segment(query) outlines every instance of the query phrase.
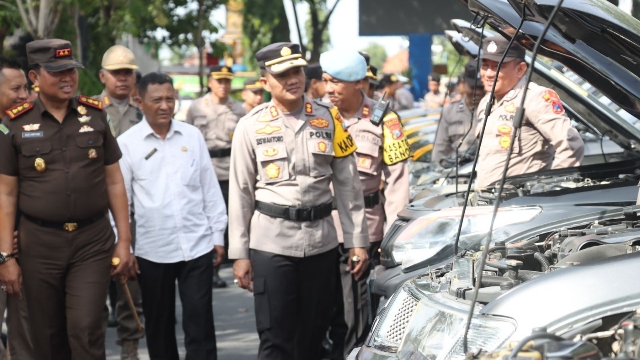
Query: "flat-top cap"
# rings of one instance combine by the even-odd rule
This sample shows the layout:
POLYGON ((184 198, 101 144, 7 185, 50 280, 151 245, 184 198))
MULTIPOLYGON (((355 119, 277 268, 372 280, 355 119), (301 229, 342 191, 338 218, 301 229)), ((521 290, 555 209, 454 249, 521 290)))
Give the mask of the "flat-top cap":
POLYGON ((255 57, 260 68, 265 70, 272 74, 277 75, 295 67, 302 67, 307 66, 307 62, 302 57, 300 45, 292 43, 281 42, 268 45, 257 52, 256 51, 255 57))
POLYGON ((27 53, 27 57, 29 65, 34 65, 38 64, 48 71, 53 72, 62 71, 73 67, 78 68, 83 68, 84 66, 75 60, 72 55, 72 50, 71 43, 68 41, 60 39, 48 39, 44 40, 37 40, 27 43, 26 47, 27 53))
MULTIPOLYGON (((495 61, 500 61, 503 55, 508 48, 509 40, 501 36, 494 36, 483 39, 481 59, 485 59, 495 61)), ((507 52, 504 62, 508 62, 517 59, 524 59, 526 52, 524 48, 517 43, 515 41, 507 52)))

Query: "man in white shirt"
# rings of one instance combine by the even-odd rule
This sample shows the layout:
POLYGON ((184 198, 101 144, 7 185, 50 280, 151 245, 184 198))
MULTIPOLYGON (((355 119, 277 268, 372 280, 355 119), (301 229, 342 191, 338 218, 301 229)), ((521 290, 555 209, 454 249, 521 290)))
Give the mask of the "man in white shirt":
POLYGON ((183 310, 183 325, 188 359, 209 360, 217 358, 212 303, 213 249, 220 263, 225 256, 223 236, 227 223, 226 208, 204 139, 197 127, 171 119, 176 105, 171 77, 163 73, 149 73, 140 80, 138 104, 145 118, 117 139, 123 154, 121 165, 130 206, 134 205, 137 237, 135 252, 140 272, 139 279, 146 322, 147 343, 151 359, 179 359, 175 334, 175 282, 177 279, 183 310))

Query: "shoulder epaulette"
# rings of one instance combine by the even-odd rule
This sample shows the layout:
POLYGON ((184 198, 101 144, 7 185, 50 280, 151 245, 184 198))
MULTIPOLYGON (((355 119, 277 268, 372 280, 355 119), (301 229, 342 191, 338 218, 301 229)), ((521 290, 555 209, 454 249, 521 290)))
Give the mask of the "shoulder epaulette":
POLYGON ((262 110, 266 109, 266 107, 270 104, 268 103, 263 103, 253 108, 247 115, 247 116, 251 116, 262 110))
POLYGON ((333 107, 334 106, 330 103, 324 102, 323 101, 314 99, 313 101, 317 104, 321 106, 323 106, 329 108, 329 109, 333 107))
POLYGON ((5 111, 5 112, 9 117, 12 120, 25 113, 32 109, 34 107, 32 103, 26 102, 25 102, 21 104, 13 107, 5 111))
POLYGON ((102 110, 103 108, 103 103, 99 100, 94 99, 90 97, 82 95, 78 95, 78 102, 82 104, 90 106, 97 109, 102 110))

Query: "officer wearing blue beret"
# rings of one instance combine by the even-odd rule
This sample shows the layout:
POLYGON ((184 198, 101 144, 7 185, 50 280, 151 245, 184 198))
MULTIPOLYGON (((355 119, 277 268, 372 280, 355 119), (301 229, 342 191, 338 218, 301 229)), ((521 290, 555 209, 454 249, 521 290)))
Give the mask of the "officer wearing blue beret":
MULTIPOLYGON (((382 124, 373 123, 371 119, 376 102, 364 93, 368 85, 367 77, 370 76, 365 59, 361 54, 351 50, 334 50, 321 54, 320 63, 324 71, 323 78, 327 95, 332 104, 337 107, 344 119, 343 123, 356 142, 356 154, 358 174, 362 185, 370 244, 367 248, 369 256, 375 263, 379 258, 378 250, 384 233, 384 223, 388 226, 394 222, 397 214, 406 206, 409 200, 409 173, 407 161, 410 155, 409 146, 399 118, 395 113, 389 111, 383 118, 382 124)), ((340 286, 335 305, 336 311, 331 327, 330 338, 333 342, 332 359, 342 359, 348 355, 352 348, 361 344, 368 333, 368 325, 367 290, 366 286, 367 272, 362 276, 354 276, 348 272, 350 268, 348 253, 341 244, 338 248, 340 256, 338 265, 340 286)), ((338 228, 338 240, 342 242, 343 233, 338 228)), ((334 222, 339 223, 337 214, 334 214, 334 222)))

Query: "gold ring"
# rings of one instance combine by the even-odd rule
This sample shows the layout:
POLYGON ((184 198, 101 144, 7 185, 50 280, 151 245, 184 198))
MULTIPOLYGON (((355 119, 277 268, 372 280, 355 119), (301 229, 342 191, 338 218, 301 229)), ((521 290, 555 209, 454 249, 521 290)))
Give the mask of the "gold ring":
POLYGON ((359 262, 361 260, 359 256, 355 255, 351 258, 352 262, 359 262))
POLYGON ((234 279, 233 283, 234 281, 234 284, 238 285, 239 281, 238 283, 238 279, 234 279))

